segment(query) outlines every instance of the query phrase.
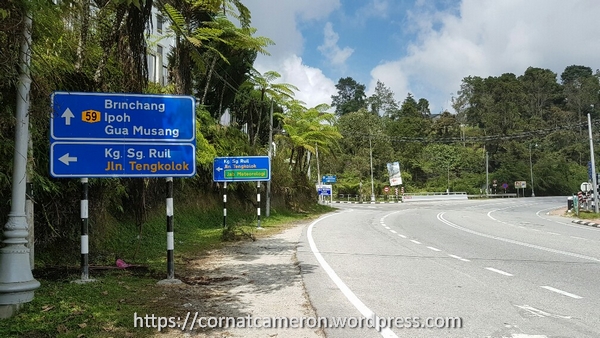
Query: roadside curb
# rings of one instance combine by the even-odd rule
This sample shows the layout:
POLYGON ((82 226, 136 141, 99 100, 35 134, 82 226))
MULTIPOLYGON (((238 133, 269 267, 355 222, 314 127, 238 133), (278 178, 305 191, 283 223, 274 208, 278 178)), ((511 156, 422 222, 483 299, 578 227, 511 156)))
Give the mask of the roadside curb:
POLYGON ((335 201, 332 203, 336 203, 353 204, 387 204, 398 203, 402 203, 399 201, 390 201, 384 202, 386 201, 380 202, 364 202, 346 201, 335 201))
POLYGON ((576 223, 577 224, 589 226, 596 227, 600 227, 600 224, 594 222, 590 222, 579 220, 573 220, 572 223, 576 223))

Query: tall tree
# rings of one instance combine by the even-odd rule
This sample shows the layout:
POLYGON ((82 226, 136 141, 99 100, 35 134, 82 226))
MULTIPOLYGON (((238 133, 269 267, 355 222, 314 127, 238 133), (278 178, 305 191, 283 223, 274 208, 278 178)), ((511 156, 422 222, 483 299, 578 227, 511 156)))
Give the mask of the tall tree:
POLYGON ((420 98, 417 104, 417 108, 420 114, 425 117, 429 117, 431 116, 431 112, 429 107, 429 103, 427 99, 423 98, 420 98))
POLYGON ((338 90, 338 95, 332 95, 332 107, 335 107, 335 113, 340 116, 344 115, 351 112, 355 112, 362 108, 366 108, 366 103, 365 85, 359 83, 349 76, 345 78, 341 78, 336 85, 336 89, 338 90))
POLYGON ((252 120, 250 125, 251 129, 250 136, 252 145, 256 145, 257 135, 260 133, 261 125, 264 121, 265 111, 268 107, 266 100, 269 99, 273 99, 278 101, 284 99, 292 99, 296 90, 297 92, 299 89, 293 85, 286 83, 276 83, 274 82, 282 76, 279 73, 274 71, 268 71, 262 74, 253 68, 250 73, 251 75, 248 81, 259 94, 259 102, 255 105, 257 112, 256 127, 254 130, 254 123, 252 120))
POLYGON ((378 80, 374 92, 374 94, 369 97, 367 101, 371 112, 380 116, 392 117, 392 115, 397 113, 398 108, 398 104, 394 97, 394 92, 390 88, 386 87, 384 83, 378 80))
POLYGON ((540 123, 544 121, 544 116, 548 111, 554 99, 556 99, 560 94, 560 86, 557 82, 555 73, 548 69, 529 67, 522 76, 517 79, 522 83, 527 99, 527 116, 536 118, 540 123))
MULTIPOLYGON (((598 96, 600 92, 600 83, 598 77, 594 76, 591 68, 577 65, 572 65, 565 68, 561 76, 561 80, 563 84, 564 92, 567 101, 566 108, 574 111, 577 115, 577 123, 582 124, 585 122, 584 114, 593 112, 592 105, 598 105, 598 96)), ((579 129, 580 135, 584 134, 581 126, 579 129)))
POLYGON ((285 131, 285 135, 278 135, 279 139, 285 139, 290 146, 291 150, 289 163, 293 170, 297 172, 306 173, 308 168, 306 159, 308 152, 316 154, 316 146, 322 154, 332 154, 338 145, 338 140, 342 137, 337 127, 333 125, 334 116, 326 111, 330 107, 324 104, 308 109, 299 102, 295 100, 286 103, 288 109, 283 120, 283 126, 285 131))

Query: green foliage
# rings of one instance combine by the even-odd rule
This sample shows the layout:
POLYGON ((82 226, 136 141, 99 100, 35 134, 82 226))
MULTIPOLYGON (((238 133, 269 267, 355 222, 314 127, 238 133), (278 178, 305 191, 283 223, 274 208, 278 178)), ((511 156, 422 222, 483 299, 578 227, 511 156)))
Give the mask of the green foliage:
POLYGON ((365 85, 359 83, 350 77, 341 78, 336 85, 336 89, 338 90, 338 95, 332 95, 332 107, 335 107, 336 114, 340 116, 367 108, 365 89, 366 89, 365 85))

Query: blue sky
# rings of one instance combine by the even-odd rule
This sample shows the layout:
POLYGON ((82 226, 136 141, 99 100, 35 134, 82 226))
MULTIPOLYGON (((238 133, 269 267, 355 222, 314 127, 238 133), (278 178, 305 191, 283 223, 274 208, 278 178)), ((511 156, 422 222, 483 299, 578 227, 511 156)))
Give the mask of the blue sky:
POLYGON ((254 66, 261 72, 275 70, 282 75, 281 81, 293 84, 301 89, 295 96, 311 107, 321 103, 331 103, 331 96, 337 93, 335 85, 340 78, 349 76, 366 86, 370 95, 378 79, 393 90, 397 100, 402 101, 409 92, 416 98, 429 99, 432 112, 436 113, 446 109, 452 111, 449 100, 460 88, 461 80, 467 76, 498 76, 509 71, 520 76, 529 66, 552 69, 559 76, 566 66, 575 64, 588 66, 595 70, 600 68, 600 1, 593 0, 314 0, 244 0, 252 15, 252 25, 258 29, 256 34, 271 38, 277 44, 269 48, 270 56, 259 56, 254 66))

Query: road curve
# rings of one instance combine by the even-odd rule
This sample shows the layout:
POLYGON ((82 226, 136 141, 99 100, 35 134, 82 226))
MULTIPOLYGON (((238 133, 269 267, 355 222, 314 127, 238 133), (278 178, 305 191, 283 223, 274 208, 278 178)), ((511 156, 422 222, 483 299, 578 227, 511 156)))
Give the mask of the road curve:
POLYGON ((577 337, 600 337, 600 311, 597 306, 600 295, 600 229, 577 225, 562 217, 548 215, 547 211, 565 205, 565 198, 522 198, 518 199, 482 200, 405 204, 341 205, 338 211, 316 221, 307 228, 297 251, 307 292, 318 316, 329 318, 353 318, 355 328, 324 328, 327 337, 508 337, 512 338, 577 337), (448 325, 456 325, 459 318, 461 328, 447 328, 448 325), (387 327, 371 327, 374 321, 387 327), (418 325, 439 327, 414 328, 418 325))

